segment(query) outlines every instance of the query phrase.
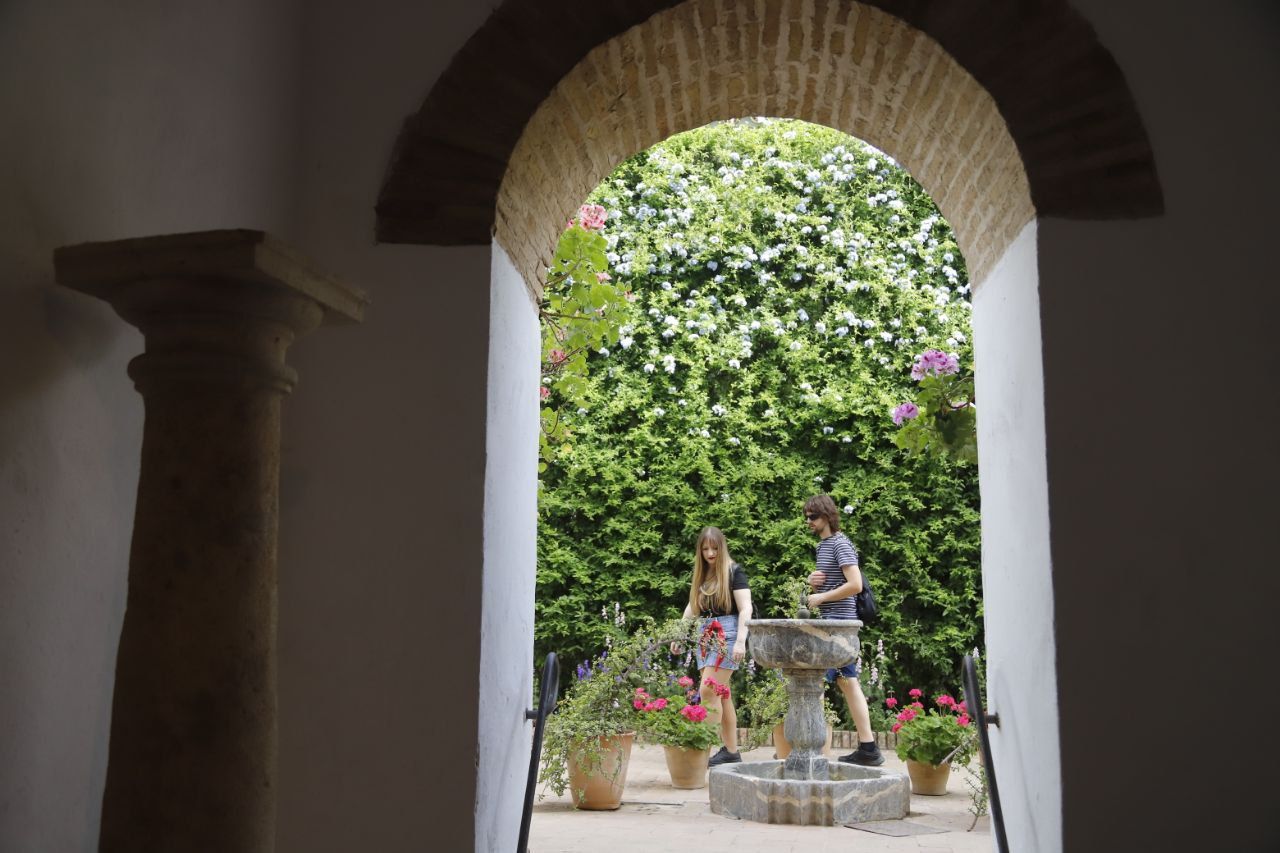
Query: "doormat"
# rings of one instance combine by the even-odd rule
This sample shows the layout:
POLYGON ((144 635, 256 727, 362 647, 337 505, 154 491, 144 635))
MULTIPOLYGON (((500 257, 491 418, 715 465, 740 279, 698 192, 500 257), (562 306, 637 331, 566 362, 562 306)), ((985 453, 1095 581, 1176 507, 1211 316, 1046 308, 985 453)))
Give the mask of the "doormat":
POLYGON ((947 833, 948 829, 931 826, 905 820, 884 820, 845 824, 848 828, 865 831, 886 836, 901 837, 918 835, 947 833))

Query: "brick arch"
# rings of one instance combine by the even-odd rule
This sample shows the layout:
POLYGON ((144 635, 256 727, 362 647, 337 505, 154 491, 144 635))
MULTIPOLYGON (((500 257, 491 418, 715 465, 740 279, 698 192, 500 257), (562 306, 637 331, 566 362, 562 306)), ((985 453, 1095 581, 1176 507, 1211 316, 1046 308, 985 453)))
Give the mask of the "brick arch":
POLYGON ((956 230, 974 281, 980 281, 1019 229, 1035 215, 1096 219, 1156 215, 1164 208, 1149 143, 1121 74, 1086 22, 1061 2, 1027 3, 984 0, 959 5, 949 0, 878 0, 873 5, 836 0, 642 0, 595 5, 589 15, 550 15, 533 0, 507 0, 462 50, 400 135, 377 206, 379 239, 391 243, 480 244, 495 236, 534 287, 565 216, 619 161, 671 135, 718 119, 749 115, 794 117, 828 125, 864 139, 894 156, 928 189, 956 230))

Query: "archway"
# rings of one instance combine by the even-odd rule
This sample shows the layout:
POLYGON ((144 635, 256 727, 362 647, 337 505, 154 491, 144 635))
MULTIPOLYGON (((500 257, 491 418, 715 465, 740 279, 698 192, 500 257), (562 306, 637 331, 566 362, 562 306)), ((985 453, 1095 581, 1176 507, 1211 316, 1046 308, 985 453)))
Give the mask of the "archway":
MULTIPOLYGON (((692 0, 650 3, 652 17, 605 11, 568 35, 516 1, 500 7, 406 125, 378 204, 379 238, 388 241, 450 244, 495 241, 492 323, 507 334, 491 351, 490 376, 519 375, 519 365, 536 363, 536 337, 522 324, 529 305, 512 291, 537 296, 539 275, 565 216, 619 161, 673 133, 719 119, 761 114, 793 117, 835 127, 883 149, 917 176, 955 228, 972 274, 984 465, 981 471, 990 700, 1006 722, 995 738, 1014 848, 1060 849, 1063 794, 1056 691, 1035 222, 1038 214, 1092 219, 1158 214, 1163 206, 1149 146, 1120 73, 1084 22, 1062 3, 1011 12, 991 2, 954 10, 946 4, 883 3, 872 6, 828 0, 759 1, 753 4, 692 0), (548 51, 531 58, 520 48, 535 40, 548 51), (502 62, 527 62, 535 68, 523 76, 502 62)), ((491 485, 532 483, 532 466, 520 462, 521 436, 533 414, 515 379, 490 389, 489 447, 517 448, 486 475, 491 485)), ((495 739, 490 752, 482 735, 480 798, 508 796, 497 755, 518 739, 495 739)), ((486 506, 486 526, 514 530, 529 507, 517 500, 486 506)), ((524 638, 489 625, 492 610, 506 605, 485 597, 485 643, 519 653, 524 638)), ((493 717, 480 728, 503 726, 493 717)))

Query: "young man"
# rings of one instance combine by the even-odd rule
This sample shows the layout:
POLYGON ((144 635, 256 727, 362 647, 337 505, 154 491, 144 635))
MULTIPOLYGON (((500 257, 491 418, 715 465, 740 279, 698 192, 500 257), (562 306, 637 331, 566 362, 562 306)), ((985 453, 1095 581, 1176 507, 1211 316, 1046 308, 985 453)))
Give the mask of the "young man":
MULTIPOLYGON (((816 569, 808 578, 812 591, 809 597, 810 606, 818 605, 823 619, 858 619, 854 596, 863 588, 857 553, 847 536, 839 531, 840 521, 835 502, 826 494, 810 497, 804 504, 804 515, 810 530, 819 538, 816 553, 816 569)), ((855 658, 850 664, 826 672, 827 681, 836 680, 845 699, 859 739, 859 746, 854 752, 840 757, 839 761, 868 766, 883 765, 884 759, 875 742, 867 702, 859 682, 860 660, 855 658)))

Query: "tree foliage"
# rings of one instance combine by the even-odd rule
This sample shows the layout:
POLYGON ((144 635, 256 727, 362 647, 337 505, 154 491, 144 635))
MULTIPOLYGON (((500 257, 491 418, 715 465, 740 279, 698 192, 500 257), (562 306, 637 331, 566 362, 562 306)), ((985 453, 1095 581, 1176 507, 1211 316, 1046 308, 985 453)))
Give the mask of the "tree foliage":
POLYGON ((937 347, 970 364, 968 279, 951 230, 921 187, 883 153, 838 132, 796 121, 751 120, 721 123, 679 135, 624 162, 590 197, 609 210, 604 235, 616 287, 633 295, 617 309, 618 343, 591 352, 589 375, 570 403, 553 386, 548 406, 560 406, 569 434, 542 475, 539 518, 536 660, 554 650, 567 662, 589 658, 601 648, 608 621, 593 616, 616 602, 629 612, 661 619, 677 614, 687 598, 695 537, 705 524, 723 528, 734 558, 748 570, 757 617, 791 615, 783 585, 811 571, 815 543, 802 521, 801 504, 812 493, 829 492, 843 509, 842 526, 858 548, 884 614, 862 639, 886 644, 887 656, 877 677, 941 690, 956 685, 959 657, 980 642, 979 535, 976 470, 933 455, 912 456, 895 445, 891 409, 916 391, 909 372, 918 352, 937 347))

